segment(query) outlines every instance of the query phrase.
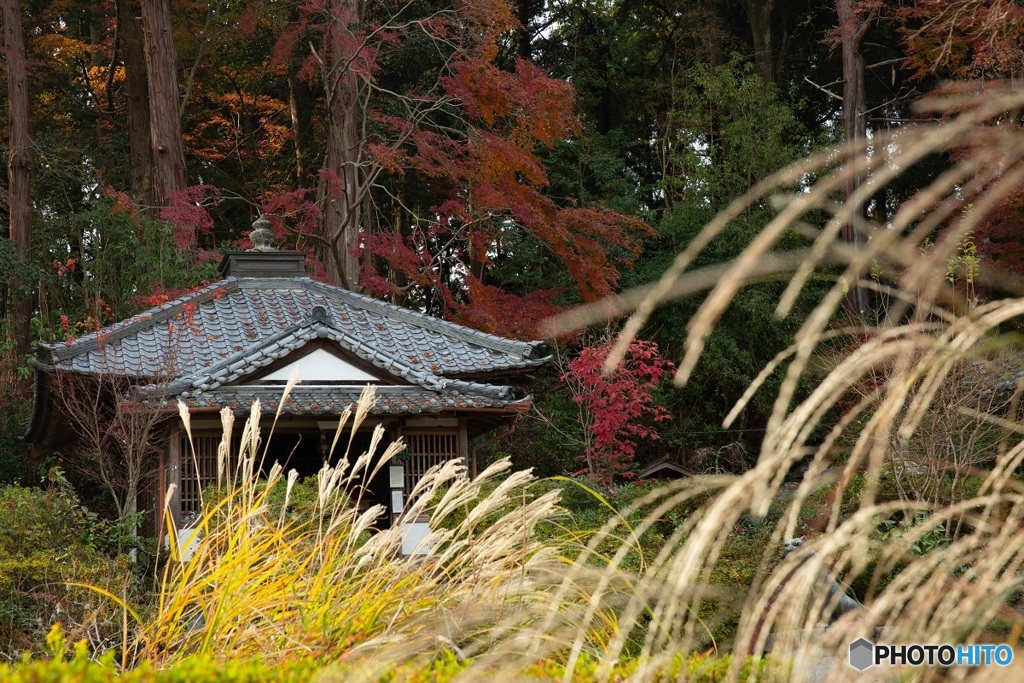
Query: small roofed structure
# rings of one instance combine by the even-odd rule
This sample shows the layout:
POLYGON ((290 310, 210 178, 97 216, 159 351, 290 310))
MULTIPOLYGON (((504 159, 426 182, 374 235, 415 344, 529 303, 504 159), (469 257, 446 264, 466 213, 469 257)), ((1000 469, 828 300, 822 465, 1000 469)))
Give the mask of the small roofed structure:
POLYGON ((638 479, 647 479, 666 480, 677 479, 689 476, 691 474, 674 461, 671 456, 665 456, 649 464, 640 471, 638 475, 638 479))
MULTIPOLYGON (((341 413, 357 402, 365 384, 375 385, 377 399, 364 429, 383 425, 389 438, 404 437, 407 451, 369 485, 372 501, 386 505, 395 520, 416 483, 429 467, 453 458, 469 459, 468 441, 512 421, 532 403, 524 388, 531 371, 548 361, 540 342, 514 342, 313 280, 305 274, 303 253, 273 251, 257 220, 253 236, 257 249, 226 254, 221 263, 222 280, 69 343, 40 344, 37 350, 35 404, 26 439, 39 450, 55 451, 76 436, 61 406, 58 386, 61 375, 87 378, 118 377, 123 388, 113 400, 133 403, 159 413, 161 436, 153 504, 156 512, 163 508, 162 493, 173 482, 180 493, 169 506, 177 527, 199 512, 200 491, 215 481, 221 431, 217 412, 225 406, 241 417, 248 414, 256 398, 269 416, 282 409, 270 442, 270 462, 276 459, 306 476, 317 472, 327 455, 341 413), (178 417, 178 401, 189 409, 195 458, 178 417), (301 380, 279 407, 284 386, 294 370, 301 380)), ((357 433, 353 452, 369 442, 369 431, 357 433)))

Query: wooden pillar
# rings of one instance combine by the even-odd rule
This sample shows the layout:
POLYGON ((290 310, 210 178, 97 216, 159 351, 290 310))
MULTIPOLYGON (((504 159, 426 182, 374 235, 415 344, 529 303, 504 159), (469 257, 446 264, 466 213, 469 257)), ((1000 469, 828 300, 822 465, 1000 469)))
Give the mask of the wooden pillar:
MULTIPOLYGON (((388 465, 389 479, 389 497, 386 503, 388 508, 389 516, 392 525, 396 523, 400 516, 405 504, 404 495, 405 463, 397 456, 392 458, 388 465)), ((396 439, 404 437, 404 419, 395 430, 396 439)))
MULTIPOLYGON (((181 438, 183 430, 178 426, 173 426, 170 430, 165 468, 166 476, 165 492, 172 484, 175 489, 174 497, 169 501, 169 510, 176 530, 181 528, 182 517, 181 496, 181 438)), ((167 494, 163 493, 161 499, 167 494)))
POLYGON ((467 418, 463 417, 458 417, 458 453, 464 464, 469 470, 472 477, 476 478, 477 468, 477 464, 475 455, 471 463, 469 459, 468 434, 467 418))
POLYGON ((155 537, 160 543, 166 534, 164 509, 166 500, 167 474, 167 449, 160 451, 158 458, 158 465, 156 473, 155 494, 152 499, 153 507, 152 512, 154 525, 155 537))

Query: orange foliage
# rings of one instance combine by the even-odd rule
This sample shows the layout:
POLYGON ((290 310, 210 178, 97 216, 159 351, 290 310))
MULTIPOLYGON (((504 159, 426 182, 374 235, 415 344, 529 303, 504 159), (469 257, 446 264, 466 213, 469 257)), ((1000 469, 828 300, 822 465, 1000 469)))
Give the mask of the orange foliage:
POLYGON ((899 10, 898 15, 906 22, 902 31, 908 56, 907 65, 918 78, 938 73, 948 78, 985 78, 1019 76, 1024 70, 1024 6, 1013 0, 918 0, 913 4, 899 10))
POLYGON ((239 93, 206 93, 208 116, 197 123, 184 136, 187 143, 194 149, 197 156, 211 163, 217 163, 231 157, 244 161, 273 159, 286 153, 286 147, 291 139, 291 130, 288 118, 288 106, 286 102, 264 95, 252 95, 243 98, 239 93))

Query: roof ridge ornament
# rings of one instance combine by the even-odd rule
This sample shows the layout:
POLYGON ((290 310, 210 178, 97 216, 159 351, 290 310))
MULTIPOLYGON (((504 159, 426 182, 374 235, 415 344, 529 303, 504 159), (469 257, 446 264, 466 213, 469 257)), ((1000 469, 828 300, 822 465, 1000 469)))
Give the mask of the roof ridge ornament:
POLYGON ((313 322, 331 324, 330 314, 324 306, 320 305, 315 305, 311 311, 311 318, 313 322))
POLYGON ((252 224, 253 229, 249 236, 254 246, 247 251, 264 252, 274 252, 278 250, 273 247, 273 241, 276 237, 272 229, 272 224, 265 215, 261 214, 252 224))

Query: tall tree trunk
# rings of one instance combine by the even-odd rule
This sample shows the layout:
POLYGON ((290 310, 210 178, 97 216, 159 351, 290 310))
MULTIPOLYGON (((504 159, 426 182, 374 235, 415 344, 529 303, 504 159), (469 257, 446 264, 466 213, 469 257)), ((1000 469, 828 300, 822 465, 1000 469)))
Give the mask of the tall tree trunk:
POLYGON ((358 76, 353 70, 346 47, 356 41, 348 40, 350 27, 359 20, 360 0, 333 0, 332 16, 336 18, 329 26, 330 66, 324 73, 324 86, 328 109, 328 134, 326 154, 318 194, 323 211, 320 247, 320 256, 328 278, 338 285, 353 290, 359 287, 359 258, 352 253, 358 246, 359 231, 362 226, 364 209, 368 207, 370 179, 367 175, 362 156, 362 128, 365 122, 363 95, 358 76))
MULTIPOLYGON (((9 138, 10 155, 8 160, 9 182, 9 234, 21 259, 27 263, 31 258, 31 223, 32 219, 31 184, 32 158, 29 123, 30 119, 25 40, 22 28, 19 0, 2 0, 0 7, 4 31, 4 48, 7 70, 9 138)), ((14 322, 9 328, 15 338, 19 356, 30 352, 30 322, 32 310, 31 298, 25 293, 23 283, 12 280, 9 290, 14 301, 14 322)))
POLYGON ((152 206, 167 206, 172 193, 184 189, 186 185, 186 175, 181 131, 176 49, 173 36, 170 9, 170 0, 141 0, 143 34, 148 81, 148 88, 150 111, 150 140, 153 172, 152 183, 152 206))
POLYGON ((538 13, 544 9, 543 2, 539 3, 535 0, 515 0, 515 9, 519 25, 516 30, 517 36, 517 56, 521 59, 532 62, 532 35, 529 29, 529 24, 538 13))
MULTIPOLYGON (((310 83, 298 75, 302 67, 302 59, 295 59, 289 67, 287 82, 289 97, 289 106, 295 161, 295 174, 297 186, 302 188, 308 180, 307 175, 310 170, 310 151, 312 146, 314 94, 310 83)), ((302 21, 302 12, 297 4, 290 9, 290 23, 297 24, 302 21)))
MULTIPOLYGON (((861 49, 864 39, 878 18, 874 13, 862 17, 854 8, 855 0, 837 0, 836 4, 840 33, 843 74, 843 90, 842 121, 845 140, 849 145, 866 140, 866 117, 865 64, 861 49)), ((846 299, 846 308, 853 316, 862 317, 868 313, 868 293, 861 287, 852 284, 846 299)), ((863 245, 864 237, 853 220, 842 227, 842 239, 858 249, 863 245)), ((844 187, 844 195, 847 200, 856 192, 860 185, 859 174, 848 172, 844 187)), ((850 162, 857 161, 851 157, 850 162)))
POLYGON ((727 43, 727 33, 723 26, 723 19, 716 6, 715 0, 701 0, 694 12, 694 17, 701 27, 698 40, 700 58, 705 61, 709 69, 713 71, 725 63, 725 50, 727 43))
POLYGON ((152 152, 150 138, 150 112, 143 33, 138 19, 140 8, 138 0, 117 0, 117 20, 127 88, 127 120, 128 124, 131 189, 132 196, 137 201, 153 205, 152 188, 152 152))
POLYGON ((310 136, 312 129, 312 108, 313 96, 307 83, 293 74, 286 79, 289 91, 289 104, 296 169, 295 175, 298 186, 302 186, 307 180, 306 156, 310 145, 310 136))
POLYGON ((777 83, 779 78, 781 56, 774 32, 775 30, 773 19, 775 0, 742 0, 746 12, 755 53, 755 70, 764 83, 777 83))

